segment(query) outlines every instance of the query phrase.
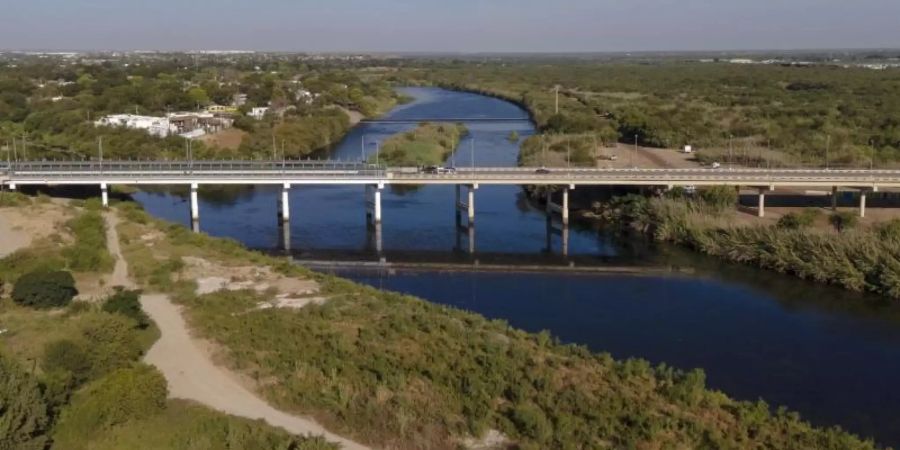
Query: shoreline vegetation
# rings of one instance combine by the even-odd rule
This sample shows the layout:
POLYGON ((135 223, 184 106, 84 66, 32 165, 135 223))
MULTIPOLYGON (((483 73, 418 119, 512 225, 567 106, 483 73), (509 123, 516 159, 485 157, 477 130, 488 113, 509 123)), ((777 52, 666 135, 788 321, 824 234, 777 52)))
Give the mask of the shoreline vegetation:
POLYGON ((385 292, 296 266, 282 259, 247 250, 234 241, 213 238, 152 218, 134 204, 120 204, 117 209, 124 219, 118 228, 131 269, 147 291, 169 293, 183 308, 190 324, 202 338, 212 341, 222 350, 221 361, 249 381, 253 389, 280 409, 311 416, 334 431, 371 445, 401 449, 454 449, 489 435, 501 438, 504 445, 526 449, 666 446, 709 447, 763 446, 777 448, 789 445, 806 448, 878 448, 836 428, 815 428, 783 408, 773 413, 764 402, 740 402, 706 388, 702 370, 685 372, 663 365, 654 367, 642 360, 615 361, 608 355, 591 353, 585 347, 559 344, 549 333, 528 333, 512 328, 507 323, 395 293, 385 292), (195 278, 184 273, 188 257, 221 267, 253 267, 293 279, 312 280, 319 286, 303 307, 259 307, 280 302, 272 292, 245 288, 198 294, 195 278))
POLYGON ((617 197, 606 203, 597 203, 583 217, 610 225, 622 231, 635 230, 655 241, 675 244, 688 249, 732 262, 794 275, 800 278, 839 286, 852 291, 875 293, 895 300, 900 298, 900 219, 889 220, 864 228, 856 226, 857 217, 851 212, 830 213, 826 218, 814 208, 786 214, 775 224, 737 224, 731 214, 742 214, 733 210, 738 198, 732 187, 714 187, 700 190, 698 197, 692 198, 677 190, 663 197, 653 198, 637 195, 617 197))
MULTIPOLYGON (((437 123, 421 123, 414 129, 392 135, 382 142, 377 158, 379 162, 394 166, 441 166, 458 146, 461 139, 468 131, 463 124, 437 123)), ((368 159, 374 163, 377 157, 373 155, 368 159)))

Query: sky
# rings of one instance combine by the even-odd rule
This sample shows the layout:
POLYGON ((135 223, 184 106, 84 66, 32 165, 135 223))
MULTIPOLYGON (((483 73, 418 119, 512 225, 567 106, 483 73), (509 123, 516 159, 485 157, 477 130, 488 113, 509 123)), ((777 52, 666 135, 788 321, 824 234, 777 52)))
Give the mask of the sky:
POLYGON ((900 0, 417 0, 0 0, 0 48, 8 50, 255 50, 323 52, 567 52, 876 48, 900 48, 900 0))

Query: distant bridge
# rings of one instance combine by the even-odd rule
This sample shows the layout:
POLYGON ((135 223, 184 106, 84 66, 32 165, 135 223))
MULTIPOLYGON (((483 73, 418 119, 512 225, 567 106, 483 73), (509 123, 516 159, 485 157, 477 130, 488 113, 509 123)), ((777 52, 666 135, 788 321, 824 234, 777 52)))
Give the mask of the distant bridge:
POLYGON ((404 119, 400 118, 392 119, 370 119, 362 120, 361 123, 376 124, 415 124, 427 122, 432 123, 467 123, 490 122, 501 123, 530 122, 529 117, 508 117, 504 118, 490 117, 451 117, 447 118, 422 118, 404 119))

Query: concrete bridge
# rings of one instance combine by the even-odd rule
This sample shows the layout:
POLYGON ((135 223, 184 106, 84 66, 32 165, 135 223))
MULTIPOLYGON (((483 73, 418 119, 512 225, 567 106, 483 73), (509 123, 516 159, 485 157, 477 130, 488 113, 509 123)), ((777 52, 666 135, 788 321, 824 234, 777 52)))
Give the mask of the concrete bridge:
POLYGON ((95 185, 100 187, 103 205, 108 205, 108 185, 188 185, 191 189, 191 217, 195 224, 199 221, 197 191, 200 185, 278 185, 282 187, 281 214, 283 222, 290 220, 289 191, 295 185, 365 185, 368 218, 372 225, 381 225, 381 191, 388 185, 451 185, 456 187, 457 222, 462 227, 474 232, 476 190, 483 185, 526 185, 551 186, 558 192, 559 202, 554 202, 548 191, 546 212, 560 216, 565 233, 569 222, 569 191, 579 186, 636 186, 664 188, 724 185, 758 190, 758 215, 765 216, 765 194, 778 188, 814 188, 831 190, 834 207, 840 190, 854 190, 860 193, 859 215, 865 216, 866 192, 900 188, 900 170, 758 169, 740 168, 630 169, 486 167, 461 167, 449 170, 427 171, 412 167, 387 167, 356 162, 328 161, 224 161, 25 161, 0 163, 0 185, 12 189, 26 185, 63 186, 68 185, 95 185))

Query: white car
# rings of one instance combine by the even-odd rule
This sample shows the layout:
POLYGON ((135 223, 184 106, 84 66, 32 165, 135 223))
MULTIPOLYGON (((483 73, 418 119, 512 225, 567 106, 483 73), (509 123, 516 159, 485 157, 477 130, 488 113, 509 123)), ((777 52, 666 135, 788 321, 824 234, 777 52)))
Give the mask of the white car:
POLYGON ((717 162, 713 162, 711 165, 711 168, 714 169, 719 169, 721 166, 721 164, 717 162))

